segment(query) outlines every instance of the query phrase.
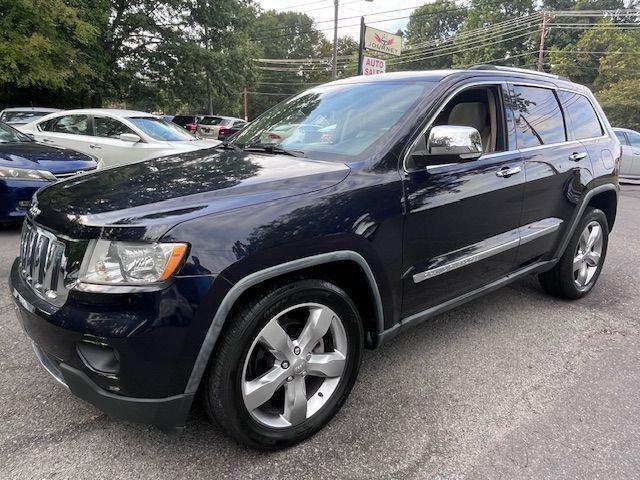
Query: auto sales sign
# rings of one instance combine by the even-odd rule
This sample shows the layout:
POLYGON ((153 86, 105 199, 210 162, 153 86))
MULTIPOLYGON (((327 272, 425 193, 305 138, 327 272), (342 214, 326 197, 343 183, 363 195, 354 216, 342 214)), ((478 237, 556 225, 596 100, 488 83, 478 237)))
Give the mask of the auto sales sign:
POLYGON ((362 61, 362 71, 363 75, 372 75, 385 73, 386 65, 385 60, 378 59, 366 56, 363 56, 362 61))
POLYGON ((364 45, 365 49, 393 55, 401 55, 402 40, 401 36, 393 34, 367 26, 365 29, 364 45))

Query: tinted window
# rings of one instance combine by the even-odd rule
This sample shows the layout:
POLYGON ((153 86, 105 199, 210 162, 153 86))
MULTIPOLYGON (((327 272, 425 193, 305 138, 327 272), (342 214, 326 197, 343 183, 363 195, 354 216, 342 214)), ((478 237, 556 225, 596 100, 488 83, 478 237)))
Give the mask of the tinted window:
POLYGON ((635 147, 640 147, 640 134, 633 132, 628 132, 627 134, 631 145, 635 147))
POLYGON ((564 108, 571 120, 574 133, 576 139, 584 139, 602 136, 603 132, 601 125, 590 101, 583 95, 571 92, 561 91, 560 96, 564 108))
POLYGON ((187 125, 188 124, 197 123, 197 118, 194 116, 178 115, 180 116, 175 116, 172 120, 172 122, 183 127, 187 125))
POLYGON ((41 125, 41 128, 46 131, 80 135, 89 135, 88 126, 88 116, 84 115, 66 115, 51 120, 41 125))
POLYGON ((113 138, 118 139, 120 135, 125 133, 136 134, 132 130, 119 121, 115 119, 107 117, 94 117, 95 136, 102 137, 113 138))
POLYGON ((628 143, 625 135, 624 132, 619 131, 615 131, 615 133, 617 137, 621 144, 626 145, 628 145, 628 143))
POLYGON ((516 118, 517 140, 519 148, 523 148, 562 142, 566 140, 564 120, 557 98, 551 89, 536 87, 514 86, 514 97, 512 102, 516 118))

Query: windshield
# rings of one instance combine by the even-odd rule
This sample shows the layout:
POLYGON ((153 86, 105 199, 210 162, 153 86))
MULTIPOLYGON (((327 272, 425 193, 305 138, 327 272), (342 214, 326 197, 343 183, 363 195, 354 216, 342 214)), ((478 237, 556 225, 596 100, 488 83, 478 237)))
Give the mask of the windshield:
POLYGON ((337 156, 354 156, 360 154, 391 130, 418 101, 424 94, 433 89, 435 83, 375 83, 371 82, 328 86, 315 88, 281 103, 258 118, 235 137, 233 144, 241 148, 255 146, 277 148, 308 155, 312 153, 314 158, 333 158, 337 156))
POLYGON ((27 111, 7 111, 9 112, 4 112, 0 118, 0 121, 8 123, 29 123, 42 117, 51 112, 27 111))
POLYGON ((185 130, 174 124, 158 118, 152 117, 129 117, 130 121, 153 139, 163 141, 188 141, 197 140, 197 138, 185 130))
POLYGON ((199 124, 204 125, 219 125, 223 123, 224 119, 220 117, 204 117, 199 123, 199 124))
POLYGON ((13 128, 6 125, 0 124, 0 143, 16 143, 31 142, 32 140, 27 136, 19 132, 13 128))

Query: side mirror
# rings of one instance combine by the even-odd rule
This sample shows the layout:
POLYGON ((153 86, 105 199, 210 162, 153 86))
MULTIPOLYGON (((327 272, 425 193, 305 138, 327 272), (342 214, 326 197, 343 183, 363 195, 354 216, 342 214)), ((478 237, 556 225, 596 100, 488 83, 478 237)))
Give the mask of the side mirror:
POLYGON ((431 128, 427 141, 427 155, 432 156, 442 156, 457 160, 464 159, 464 160, 477 158, 482 155, 482 139, 480 134, 475 128, 463 126, 447 125, 439 125, 431 128))
POLYGON ((124 133, 119 135, 119 140, 127 142, 136 143, 141 141, 141 139, 138 135, 129 133, 124 133))

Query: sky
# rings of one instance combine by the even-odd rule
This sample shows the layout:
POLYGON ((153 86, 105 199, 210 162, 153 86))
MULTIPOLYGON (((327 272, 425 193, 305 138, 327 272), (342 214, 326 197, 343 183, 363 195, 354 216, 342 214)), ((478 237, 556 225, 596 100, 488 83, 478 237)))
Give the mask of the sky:
MULTIPOLYGON (((416 0, 339 0, 339 18, 345 20, 339 20, 338 36, 349 35, 355 39, 359 38, 359 28, 360 16, 364 15, 366 23, 376 28, 394 33, 400 28, 405 29, 409 18, 399 19, 392 19, 396 17, 408 17, 416 7, 429 2, 416 0), (402 9, 404 10, 377 15, 370 15, 379 12, 402 9), (389 18, 393 20, 377 22, 389 18)), ((316 21, 317 28, 322 30, 329 40, 333 40, 334 0, 256 0, 265 9, 275 9, 279 11, 291 10, 305 13, 316 21)))

